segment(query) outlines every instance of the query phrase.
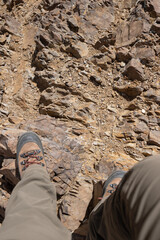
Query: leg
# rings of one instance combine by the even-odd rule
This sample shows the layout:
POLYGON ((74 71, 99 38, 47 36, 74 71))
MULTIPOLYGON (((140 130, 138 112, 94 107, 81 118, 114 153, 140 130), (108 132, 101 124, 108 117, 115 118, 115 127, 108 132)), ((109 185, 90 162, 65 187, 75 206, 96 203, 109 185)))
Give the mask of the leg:
POLYGON ((33 165, 28 167, 25 171, 21 181, 17 185, 13 191, 9 200, 8 205, 6 211, 6 216, 1 228, 0 229, 0 240, 7 240, 11 239, 16 240, 45 240, 43 239, 50 240, 62 240, 66 239, 67 240, 71 239, 69 231, 66 230, 57 217, 56 212, 56 192, 53 183, 50 182, 49 176, 45 169, 38 165, 33 165))
POLYGON ((5 219, 0 229, 0 239, 3 240, 29 240, 27 239, 34 240, 61 240, 65 239, 67 240, 71 239, 70 233, 66 230, 57 217, 56 212, 56 192, 54 187, 50 180, 46 167, 46 163, 44 157, 44 153, 43 149, 42 144, 39 138, 35 133, 31 132, 27 132, 20 137, 18 141, 17 148, 17 157, 16 161, 19 172, 20 178, 22 179, 17 185, 13 191, 6 210, 6 214, 5 219))
POLYGON ((136 165, 126 174, 115 192, 108 197, 107 199, 103 199, 99 206, 91 213, 90 218, 88 240, 106 239, 109 240, 126 240, 130 239, 141 240, 159 240, 160 218, 160 193, 159 189, 160 179, 160 155, 147 158, 143 161, 136 165))

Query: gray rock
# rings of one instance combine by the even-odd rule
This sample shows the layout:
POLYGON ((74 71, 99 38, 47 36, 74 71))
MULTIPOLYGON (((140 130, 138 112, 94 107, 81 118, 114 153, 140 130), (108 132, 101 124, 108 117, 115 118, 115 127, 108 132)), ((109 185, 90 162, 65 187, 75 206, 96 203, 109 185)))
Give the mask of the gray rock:
POLYGON ((39 29, 39 30, 35 38, 36 46, 36 53, 44 48, 51 47, 49 48, 53 48, 56 41, 53 40, 55 40, 53 36, 48 32, 50 31, 46 31, 42 29, 39 29))

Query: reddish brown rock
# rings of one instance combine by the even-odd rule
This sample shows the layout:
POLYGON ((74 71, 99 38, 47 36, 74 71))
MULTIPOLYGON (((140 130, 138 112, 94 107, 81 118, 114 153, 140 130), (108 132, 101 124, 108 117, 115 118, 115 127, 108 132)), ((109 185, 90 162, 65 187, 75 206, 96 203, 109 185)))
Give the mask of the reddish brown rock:
POLYGON ((59 78, 59 74, 53 69, 48 69, 46 70, 41 71, 37 71, 35 72, 35 76, 34 80, 37 84, 37 85, 40 90, 40 91, 44 91, 43 90, 53 86, 61 87, 65 88, 65 83, 59 78))
POLYGON ((157 19, 153 24, 151 28, 151 31, 154 33, 159 35, 160 37, 160 18, 157 18, 157 19))
POLYGON ((9 10, 11 10, 12 9, 14 5, 25 2, 22 0, 6 0, 5 2, 8 9, 9 10))
MULTIPOLYGON (((158 20, 155 12, 157 8, 146 8, 144 4, 150 1, 123 0, 119 1, 113 0, 43 0, 37 1, 29 0, 24 4, 19 0, 2 0, 0 4, 0 78, 3 82, 3 88, 0 83, 0 122, 2 138, 0 140, 0 167, 1 173, 0 180, 5 189, 10 193, 14 185, 15 165, 15 147, 19 130, 24 131, 32 130, 39 134, 44 145, 45 153, 51 180, 57 186, 58 198, 58 204, 62 203, 60 217, 74 229, 83 220, 92 190, 92 179, 97 181, 106 178, 111 171, 117 167, 128 170, 135 162, 133 158, 141 160, 143 156, 147 156, 159 151, 159 145, 149 146, 152 150, 143 151, 147 144, 149 134, 146 125, 152 130, 158 131, 160 126, 159 99, 159 59, 160 49, 158 20), (135 66, 127 72, 128 76, 130 70, 137 74, 141 78, 144 69, 146 81, 130 80, 122 75, 126 65, 133 58, 137 58, 141 61, 140 68, 135 66), (6 22, 6 16, 15 18, 21 26, 16 28, 14 21, 6 22), (12 12, 6 9, 7 3, 12 5, 9 10, 13 7, 12 12), (88 50, 88 54, 83 55, 84 45, 88 50), (71 48, 75 55, 70 51, 66 52, 67 48, 71 48), (77 43, 82 44, 81 48, 77 47, 77 43), (78 204, 81 212, 76 211, 78 204), (113 89, 113 84, 117 85, 117 89, 113 89), (112 164, 108 166, 109 160, 112 164), (154 91, 150 92, 151 87, 154 91)), ((91 208, 87 209, 87 217, 91 208)))
POLYGON ((138 80, 143 81, 145 80, 144 75, 144 71, 142 67, 142 64, 141 64, 139 59, 132 59, 126 66, 124 71, 123 74, 127 76, 130 80, 138 80))
POLYGON ((138 161, 140 161, 144 159, 144 156, 143 155, 135 145, 133 147, 130 143, 129 145, 124 147, 124 152, 125 150, 126 154, 130 155, 132 158, 138 161))
POLYGON ((160 131, 157 131, 154 130, 150 131, 148 143, 149 145, 153 145, 160 146, 160 131))
POLYGON ((77 32, 78 32, 79 28, 77 19, 74 17, 69 17, 67 20, 69 27, 72 31, 77 32))
POLYGON ((71 53, 74 57, 79 58, 86 57, 88 54, 88 48, 86 43, 80 42, 78 42, 74 44, 70 44, 72 45, 66 49, 66 51, 71 53))
POLYGON ((155 17, 155 16, 159 17, 160 15, 160 1, 158 0, 145 0, 144 5, 146 9, 150 12, 151 16, 155 17))
POLYGON ((134 129, 134 132, 139 133, 143 133, 148 134, 149 130, 149 129, 146 123, 142 121, 139 121, 136 125, 134 129))
POLYGON ((114 20, 114 15, 113 2, 111 1, 110 5, 107 7, 98 7, 100 6, 95 7, 95 5, 93 5, 93 9, 92 7, 89 12, 86 16, 86 20, 88 20, 92 25, 96 26, 96 28, 103 30, 107 30, 110 26, 110 25, 114 20))
POLYGON ((96 110, 96 105, 90 100, 83 96, 81 92, 76 90, 77 89, 67 89, 59 88, 55 89, 54 87, 50 88, 49 88, 42 92, 40 100, 40 113, 43 114, 47 114, 50 116, 58 118, 67 119, 71 119, 81 123, 87 126, 93 121, 92 116, 93 114, 96 110), (73 95, 70 93, 74 93, 73 95))
POLYGON ((128 8, 129 9, 135 6, 137 0, 123 0, 122 3, 123 8, 128 8))
POLYGON ((124 25, 118 27, 117 31, 116 40, 116 45, 117 47, 121 47, 129 45, 135 42, 137 37, 141 35, 143 31, 144 27, 144 22, 142 21, 134 21, 129 23, 128 23, 124 25))
POLYGON ((92 59, 91 59, 94 64, 105 70, 109 69, 108 68, 108 63, 109 65, 112 61, 111 57, 107 54, 103 53, 105 54, 97 54, 92 57, 92 59))
POLYGON ((154 101, 159 104, 160 104, 160 89, 155 89, 157 90, 150 88, 149 90, 144 93, 145 98, 149 100, 154 101))
POLYGON ((34 59, 34 64, 36 68, 36 70, 42 70, 49 67, 49 63, 53 62, 54 60, 55 59, 59 57, 59 54, 55 51, 53 51, 49 49, 44 48, 44 50, 43 48, 41 52, 40 50, 36 56, 35 61, 34 59))
POLYGON ((119 92, 124 94, 129 97, 134 98, 139 95, 143 92, 143 88, 139 86, 138 86, 135 84, 125 84, 127 85, 118 86, 114 85, 113 89, 117 90, 119 92))
POLYGON ((58 0, 43 0, 43 7, 47 10, 52 10, 56 8, 62 1, 58 0))
POLYGON ((90 179, 78 177, 76 181, 72 188, 71 188, 69 192, 65 197, 61 204, 59 212, 60 216, 60 218, 63 223, 69 230, 73 231, 79 227, 81 222, 83 221, 86 214, 86 211, 90 201, 92 198, 93 187, 92 182, 90 179), (78 205, 78 209, 77 207, 78 205))
POLYGON ((154 64, 155 60, 155 52, 153 48, 154 47, 146 46, 142 44, 141 46, 138 46, 132 49, 132 56, 134 56, 134 58, 139 58, 143 64, 147 65, 148 66, 152 66, 154 64))
MULTIPOLYGON (((17 141, 19 136, 26 131, 34 131, 39 135, 41 139, 46 153, 45 156, 47 164, 48 171, 51 175, 52 180, 54 181, 57 188, 57 192, 59 195, 63 195, 67 188, 70 184, 72 180, 76 177, 79 172, 81 168, 82 163, 79 157, 83 150, 81 145, 75 141, 69 138, 66 133, 66 129, 65 125, 61 124, 58 127, 58 123, 52 118, 45 116, 47 117, 40 117, 39 119, 21 124, 21 129, 9 129, 1 131, 0 140, 1 143, 0 148, 0 155, 6 158, 15 158, 17 141)), ((7 163, 5 159, 4 161, 2 170, 14 172, 15 168, 14 161, 11 159, 11 163, 7 163)), ((6 173, 9 178, 10 176, 6 173)))
POLYGON ((0 222, 1 224, 3 220, 5 215, 5 209, 7 205, 8 200, 10 196, 11 195, 1 188, 0 189, 0 222))
POLYGON ((6 21, 3 27, 2 26, 2 31, 5 32, 12 33, 10 34, 18 35, 19 37, 20 33, 20 29, 21 25, 20 24, 15 18, 10 16, 6 16, 6 21))
POLYGON ((7 130, 2 130, 0 134, 0 155, 4 157, 5 158, 15 158, 16 152, 16 146, 18 137, 24 133, 24 130, 10 129, 5 129, 7 130))
POLYGON ((123 47, 125 48, 118 49, 116 55, 116 57, 118 61, 129 62, 131 60, 132 56, 130 52, 127 48, 123 47))
POLYGON ((110 45, 114 45, 116 41, 116 34, 115 33, 111 33, 109 34, 104 36, 99 39, 95 44, 95 48, 97 49, 101 49, 103 47, 101 46, 109 47, 110 45))

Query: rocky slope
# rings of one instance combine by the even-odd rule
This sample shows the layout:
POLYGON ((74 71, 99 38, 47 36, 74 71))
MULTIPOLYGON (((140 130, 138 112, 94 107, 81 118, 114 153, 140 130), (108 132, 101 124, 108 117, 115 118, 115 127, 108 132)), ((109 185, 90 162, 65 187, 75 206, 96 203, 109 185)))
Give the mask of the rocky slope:
POLYGON ((0 0, 0 120, 1 124, 0 145, 0 220, 3 221, 6 204, 13 188, 18 181, 14 164, 16 153, 16 143, 19 135, 29 129, 39 134, 44 145, 46 158, 51 179, 56 184, 58 197, 58 215, 67 228, 76 233, 74 236, 85 235, 86 228, 82 226, 82 231, 76 230, 87 217, 101 193, 101 184, 112 170, 118 168, 126 170, 145 157, 158 153, 160 149, 160 49, 160 0, 120 0, 69 0, 36 0, 0 0), (96 197, 92 195, 95 188, 96 197))

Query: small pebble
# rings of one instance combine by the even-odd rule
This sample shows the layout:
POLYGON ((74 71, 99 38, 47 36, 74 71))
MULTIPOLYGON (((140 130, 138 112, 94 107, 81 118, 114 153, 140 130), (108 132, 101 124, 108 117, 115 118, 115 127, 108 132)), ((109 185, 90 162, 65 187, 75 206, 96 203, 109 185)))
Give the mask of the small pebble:
POLYGON ((145 109, 142 109, 142 113, 145 114, 146 113, 145 109))

